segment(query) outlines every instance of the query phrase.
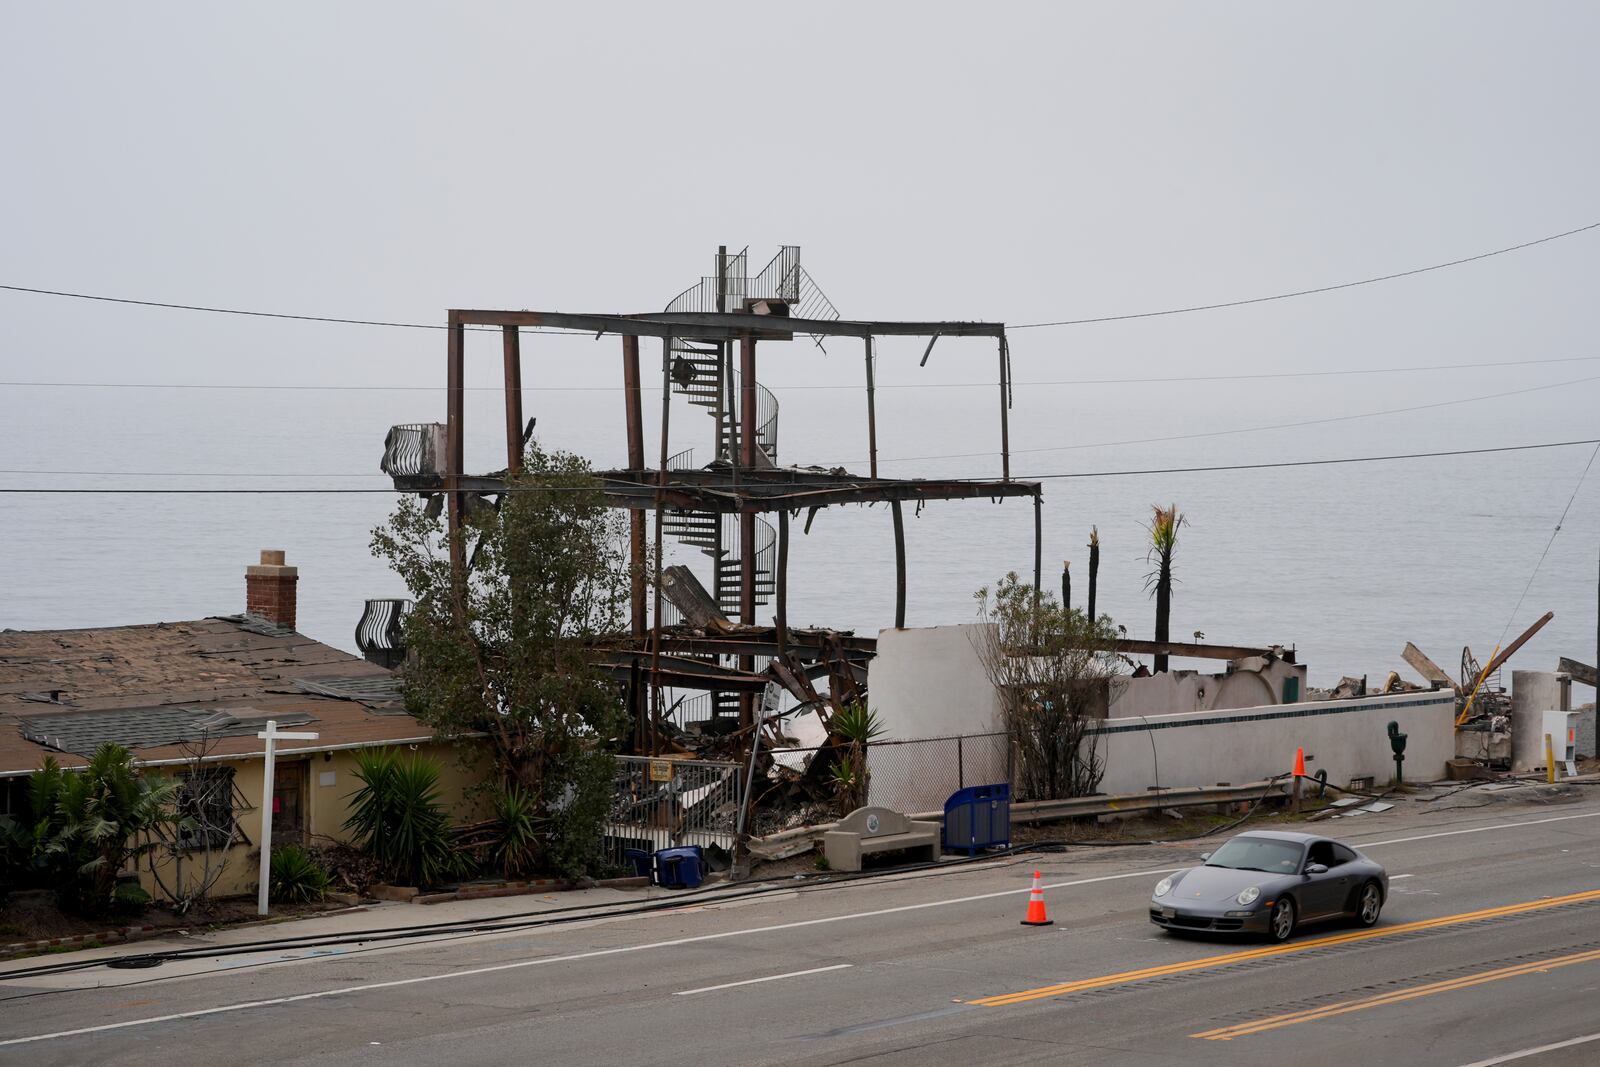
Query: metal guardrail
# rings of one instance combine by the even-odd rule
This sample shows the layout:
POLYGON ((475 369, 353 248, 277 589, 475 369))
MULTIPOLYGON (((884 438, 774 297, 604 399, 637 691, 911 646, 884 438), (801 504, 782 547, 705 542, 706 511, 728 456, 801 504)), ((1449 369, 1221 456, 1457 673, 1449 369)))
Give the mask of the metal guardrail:
MULTIPOLYGON (((1011 823, 1031 823, 1143 810, 1156 810, 1219 804, 1254 802, 1265 795, 1289 795, 1291 779, 1287 778, 1230 786, 1153 790, 1146 794, 1102 795, 1068 799, 1011 803, 1011 823)), ((753 853, 764 858, 779 858, 805 851, 807 839, 820 840, 822 834, 837 827, 837 822, 791 829, 749 841, 748 846, 753 853)), ((913 820, 942 822, 944 812, 940 810, 906 813, 913 820)))

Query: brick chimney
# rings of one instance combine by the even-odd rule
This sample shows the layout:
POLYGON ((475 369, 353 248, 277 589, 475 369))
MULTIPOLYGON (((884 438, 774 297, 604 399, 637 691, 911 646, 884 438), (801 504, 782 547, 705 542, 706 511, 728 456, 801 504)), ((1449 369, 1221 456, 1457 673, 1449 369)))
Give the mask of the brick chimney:
POLYGON ((285 555, 284 550, 261 550, 260 564, 248 566, 246 574, 247 596, 246 610, 249 614, 261 616, 293 631, 296 624, 297 585, 298 579, 297 568, 284 565, 285 555))

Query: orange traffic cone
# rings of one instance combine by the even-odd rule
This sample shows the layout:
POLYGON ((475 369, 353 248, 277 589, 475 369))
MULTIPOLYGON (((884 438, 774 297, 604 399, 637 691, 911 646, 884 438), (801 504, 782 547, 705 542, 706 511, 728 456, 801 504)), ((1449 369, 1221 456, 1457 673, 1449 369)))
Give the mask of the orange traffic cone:
POLYGON ((1045 926, 1052 925, 1052 920, 1047 918, 1046 909, 1041 886, 1041 874, 1036 870, 1033 874, 1033 883, 1030 895, 1026 918, 1022 920, 1021 925, 1034 926, 1045 926))
POLYGON ((1296 778, 1302 778, 1306 776, 1306 767, 1303 747, 1298 747, 1294 763, 1293 773, 1296 778))

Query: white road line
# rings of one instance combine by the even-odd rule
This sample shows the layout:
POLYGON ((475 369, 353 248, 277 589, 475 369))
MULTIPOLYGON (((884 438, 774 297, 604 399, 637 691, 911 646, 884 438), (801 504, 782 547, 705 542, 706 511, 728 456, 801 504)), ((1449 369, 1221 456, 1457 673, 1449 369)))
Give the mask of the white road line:
POLYGON ((1375 842, 1358 843, 1358 847, 1367 848, 1398 844, 1510 828, 1518 828, 1581 819, 1600 817, 1600 811, 1591 812, 1533 820, 1509 822, 1465 829, 1440 832, 1375 842))
POLYGON ((1588 1035, 1537 1047, 1529 1048, 1464 1065, 1464 1067, 1489 1067, 1552 1051, 1600 1040, 1600 1033, 1588 1035))
MULTIPOLYGON (((562 956, 546 957, 416 977, 358 985, 185 1012, 36 1035, 0 1040, 0 1048, 42 1041, 124 1029, 166 1022, 372 991, 395 988, 525 968, 761 934, 1020 895, 1030 891, 1031 886, 821 918, 610 948, 562 956)), ((1365 844, 1363 848, 1495 830, 1545 824, 1600 816, 1599 811, 1579 814, 1434 833, 1365 844)), ((1171 873, 1184 867, 1143 870, 1047 884, 1043 889, 1059 889, 1171 873)))
POLYGON ((1390 882, 1414 877, 1416 875, 1408 873, 1409 874, 1391 875, 1390 878, 1390 882))
POLYGON ((672 995, 683 996, 692 995, 743 986, 851 968, 852 964, 838 964, 735 982, 681 991, 677 991, 672 995))
MULTIPOLYGON (((841 915, 610 948, 559 956, 545 957, 396 980, 391 980, 234 1004, 56 1032, 0 1040, 0 1048, 55 1039, 126 1029, 140 1026, 352 994, 476 976, 550 964, 583 960, 775 932, 1030 893, 1031 886, 1013 889, 841 915)), ((1183 868, 1162 868, 1053 883, 1042 888, 1055 889, 1170 873, 1183 868)))

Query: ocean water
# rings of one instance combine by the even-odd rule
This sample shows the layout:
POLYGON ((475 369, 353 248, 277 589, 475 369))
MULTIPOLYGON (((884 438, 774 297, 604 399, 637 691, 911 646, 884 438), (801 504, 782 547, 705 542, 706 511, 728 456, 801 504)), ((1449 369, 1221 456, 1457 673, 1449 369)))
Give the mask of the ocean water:
MULTIPOLYGON (((1511 666, 1552 670, 1559 655, 1593 659, 1600 527, 1600 468, 1590 471, 1545 559, 1539 560, 1592 452, 1581 447, 1399 462, 1135 476, 1056 477, 1110 472, 1444 450, 1595 436, 1594 383, 1507 399, 1356 419, 1350 416, 1484 392, 1480 380, 1405 392, 1331 389, 1319 379, 1096 387, 1018 385, 1010 420, 1014 476, 1045 478, 1044 581, 1057 589, 1063 560, 1071 560, 1076 603, 1087 593, 1087 534, 1097 525, 1102 543, 1098 604, 1137 636, 1151 635, 1154 607, 1146 588, 1145 529, 1152 503, 1177 503, 1187 519, 1178 547, 1172 636, 1251 645, 1295 645, 1318 686, 1363 673, 1378 685, 1392 667, 1413 678, 1398 654, 1413 640, 1453 675, 1466 644, 1482 659, 1548 609, 1556 619, 1517 655, 1511 666)), ((299 629, 347 650, 365 598, 405 593, 368 548, 370 533, 394 505, 382 491, 308 495, 0 494, 0 628, 69 628, 185 619, 243 610, 243 570, 262 548, 282 548, 300 570, 299 629)), ((0 387, 0 488, 386 488, 377 468, 386 428, 398 422, 443 420, 444 390, 200 390, 0 387)), ((1009 571, 1032 571, 1033 514, 1028 500, 933 503, 907 518, 910 626, 972 620, 975 590, 1009 571)), ((828 508, 790 549, 790 623, 875 631, 893 622, 894 552, 887 506, 828 508)), ((916 388, 915 357, 880 365, 879 447, 886 475, 998 476, 998 402, 995 387, 916 388)), ((836 361, 822 379, 774 369, 783 460, 866 468, 865 406, 857 362, 836 361)), ((620 464, 624 451, 620 390, 597 371, 579 388, 527 389, 524 405, 545 445, 582 452, 599 465, 620 464)), ((468 400, 470 468, 502 465, 500 397, 478 376, 468 400)), ((710 455, 712 419, 675 399, 671 447, 710 455)), ((661 393, 646 392, 648 454, 656 451, 661 393)), ((1042 363, 1017 362, 1020 383, 1066 377, 1042 363)), ((1525 372, 1503 390, 1560 381, 1560 370, 1525 372)), ((676 559, 703 566, 705 557, 678 549, 676 559)))

